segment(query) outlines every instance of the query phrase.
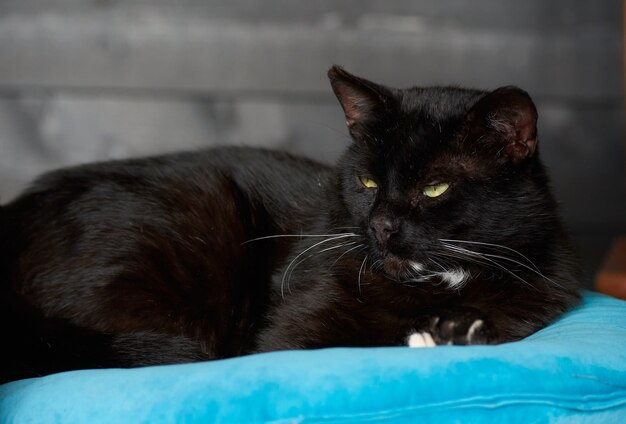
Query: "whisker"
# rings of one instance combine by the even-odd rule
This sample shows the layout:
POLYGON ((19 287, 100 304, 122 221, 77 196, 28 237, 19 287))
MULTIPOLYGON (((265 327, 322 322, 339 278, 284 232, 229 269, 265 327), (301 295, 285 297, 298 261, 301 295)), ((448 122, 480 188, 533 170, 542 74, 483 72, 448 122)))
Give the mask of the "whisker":
POLYGON ((242 245, 250 242, 268 239, 284 237, 296 237, 300 238, 313 237, 321 237, 344 236, 348 236, 357 237, 360 235, 353 233, 338 233, 334 234, 286 234, 272 235, 266 236, 250 239, 240 244, 242 245))
POLYGON ((358 245, 353 247, 347 250, 343 253, 333 262, 329 268, 331 268, 345 255, 349 252, 361 247, 365 247, 365 244, 360 244, 358 245))
POLYGON ((321 253, 338 248, 355 244, 356 243, 358 242, 354 241, 353 242, 349 242, 340 244, 332 247, 326 248, 322 250, 320 250, 317 254, 321 253))
MULTIPOLYGON (((413 283, 417 282, 420 283, 434 277, 437 277, 439 275, 436 273, 429 273, 419 277, 410 278, 406 280, 398 281, 397 282, 401 284, 409 286, 408 285, 404 283, 414 282, 413 283)), ((415 286, 411 286, 409 287, 413 287, 415 286)))
POLYGON ((496 262, 484 257, 484 255, 478 252, 472 251, 468 249, 455 246, 449 245, 442 243, 443 246, 447 248, 451 252, 456 253, 456 258, 458 259, 465 260, 477 264, 486 266, 490 266, 496 264, 496 262))
POLYGON ((539 268, 526 256, 520 252, 507 246, 496 244, 483 242, 469 241, 465 240, 443 239, 439 239, 440 241, 447 242, 465 243, 478 245, 490 247, 503 249, 509 251, 518 255, 529 263, 536 271, 540 272, 539 268))
POLYGON ((350 233, 346 234, 336 235, 316 243, 303 251, 294 258, 285 269, 281 283, 281 296, 284 300, 284 285, 287 274, 293 264, 303 255, 307 252, 316 247, 324 243, 342 238, 350 237, 354 236, 350 233))
MULTIPOLYGON (((481 265, 489 267, 493 266, 493 264, 489 262, 477 259, 476 257, 473 257, 466 254, 464 255, 452 254, 456 251, 451 250, 452 253, 440 252, 439 255, 447 258, 461 260, 469 262, 474 264, 481 265)), ((462 253, 461 251, 457 253, 462 253)))
POLYGON ((505 271, 514 277, 526 284, 533 289, 538 289, 534 285, 524 279, 511 270, 504 266, 498 262, 485 256, 485 254, 473 251, 468 249, 450 245, 445 243, 441 244, 451 250, 468 255, 475 255, 480 257, 495 265, 501 269, 505 271))
POLYGON ((444 272, 445 272, 448 270, 443 266, 431 256, 427 259, 432 262, 437 266, 444 272))
POLYGON ((361 293, 361 273, 366 263, 367 259, 369 255, 366 255, 364 259, 358 274, 358 284, 359 296, 361 293))
POLYGON ((296 263, 292 267, 289 273, 287 280, 287 289, 289 293, 291 293, 290 284, 291 277, 293 273, 297 266, 309 259, 322 253, 330 250, 339 248, 356 243, 357 242, 349 242, 347 243, 342 243, 319 251, 307 256, 296 263))
POLYGON ((370 264, 370 268, 369 266, 370 271, 374 271, 376 269, 374 269, 376 265, 383 262, 383 260, 382 259, 378 259, 370 264))
POLYGON ((511 258, 506 257, 498 255, 489 254, 485 254, 485 256, 494 258, 498 258, 504 260, 510 261, 515 263, 535 273, 541 277, 554 284, 560 287, 563 287, 557 283, 553 280, 543 274, 538 270, 530 267, 526 265, 511 258))
POLYGON ((384 263, 384 260, 380 259, 372 263, 371 267, 370 265, 370 270, 376 272, 380 271, 383 267, 384 263))
POLYGON ((447 251, 442 252, 438 250, 429 252, 432 254, 428 258, 432 260, 445 272, 452 268, 454 268, 456 264, 452 261, 449 260, 451 256, 444 255, 447 251), (438 261, 434 261, 434 257, 436 257, 438 261))
MULTIPOLYGON (((560 287, 562 286, 556 282, 543 274, 535 267, 534 268, 527 265, 514 259, 504 256, 486 253, 475 252, 468 249, 460 248, 456 247, 463 250, 457 250, 462 253, 473 254, 482 257, 502 269, 513 275, 517 278, 525 282, 532 287, 534 286, 514 273, 512 271, 496 261, 488 259, 490 258, 505 260, 516 264, 536 274, 550 282, 560 287)), ((454 246, 450 246, 450 248, 454 248, 454 246)))
POLYGON ((410 267, 408 267, 404 265, 402 265, 402 271, 403 273, 408 275, 412 279, 416 279, 420 278, 418 274, 417 276, 415 273, 415 270, 410 267))

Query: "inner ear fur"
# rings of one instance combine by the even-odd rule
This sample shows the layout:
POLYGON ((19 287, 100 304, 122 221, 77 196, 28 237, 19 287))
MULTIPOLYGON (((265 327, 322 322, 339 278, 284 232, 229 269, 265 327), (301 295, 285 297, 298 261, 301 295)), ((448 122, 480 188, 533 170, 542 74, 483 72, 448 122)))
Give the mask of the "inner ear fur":
POLYGON ((390 89, 354 75, 348 72, 339 66, 335 65, 328 72, 328 76, 333 90, 344 112, 347 126, 352 137, 356 139, 362 139, 366 134, 368 125, 378 120, 382 114, 388 109, 392 95, 390 89))
POLYGON ((514 86, 505 86, 497 89, 486 95, 475 104, 466 115, 466 121, 467 131, 482 143, 494 144, 498 152, 504 152, 513 163, 518 163, 534 155, 537 147, 537 110, 528 93, 514 86))

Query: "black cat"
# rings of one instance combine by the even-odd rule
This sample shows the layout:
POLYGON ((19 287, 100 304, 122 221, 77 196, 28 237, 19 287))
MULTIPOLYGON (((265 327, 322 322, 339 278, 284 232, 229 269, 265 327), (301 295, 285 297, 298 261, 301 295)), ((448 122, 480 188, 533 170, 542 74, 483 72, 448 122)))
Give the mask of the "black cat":
POLYGON ((1 209, 0 273, 4 345, 9 357, 0 368, 2 381, 76 368, 149 365, 213 359, 271 350, 350 346, 465 344, 496 343, 518 340, 540 329, 578 301, 579 268, 537 151, 536 108, 526 92, 511 86, 488 92, 446 87, 394 89, 377 85, 334 66, 329 72, 332 87, 344 110, 353 143, 333 168, 278 152, 241 148, 225 148, 142 159, 92 164, 46 174, 19 198, 1 209))

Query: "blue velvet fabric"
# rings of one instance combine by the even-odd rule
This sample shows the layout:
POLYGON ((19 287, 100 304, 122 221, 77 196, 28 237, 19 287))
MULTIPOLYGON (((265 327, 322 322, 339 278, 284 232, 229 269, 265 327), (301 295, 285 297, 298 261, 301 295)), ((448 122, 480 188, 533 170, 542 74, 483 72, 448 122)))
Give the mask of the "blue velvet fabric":
POLYGON ((557 423, 626 423, 626 303, 588 292, 582 305, 552 325, 523 341, 496 346, 453 347, 449 346, 421 349, 402 348, 336 349, 278 352, 212 362, 122 370, 118 369, 75 371, 0 385, 0 423, 7 423, 322 423, 491 422, 514 423, 548 422, 557 423))

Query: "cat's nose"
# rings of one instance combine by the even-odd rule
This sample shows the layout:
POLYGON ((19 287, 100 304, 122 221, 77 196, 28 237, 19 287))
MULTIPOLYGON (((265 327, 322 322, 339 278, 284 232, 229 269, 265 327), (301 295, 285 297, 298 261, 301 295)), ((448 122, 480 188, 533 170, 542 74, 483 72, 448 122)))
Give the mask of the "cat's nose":
POLYGON ((379 216, 374 218, 370 222, 370 226, 374 232, 376 238, 384 249, 389 239, 393 234, 398 232, 398 225, 393 221, 387 217, 383 216, 379 216))

